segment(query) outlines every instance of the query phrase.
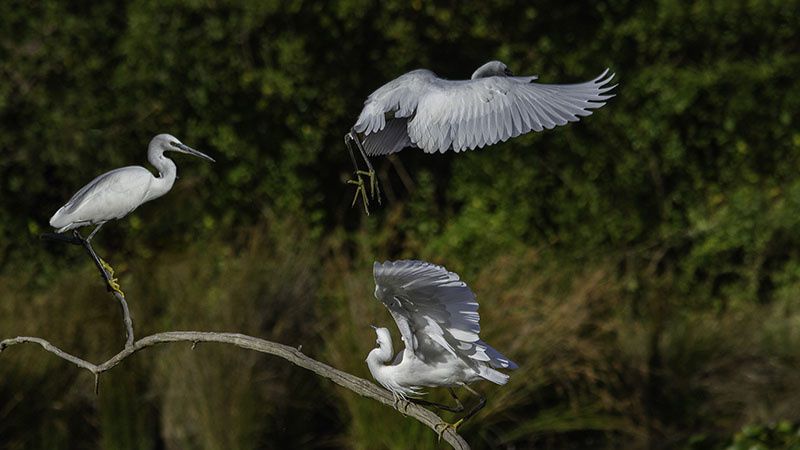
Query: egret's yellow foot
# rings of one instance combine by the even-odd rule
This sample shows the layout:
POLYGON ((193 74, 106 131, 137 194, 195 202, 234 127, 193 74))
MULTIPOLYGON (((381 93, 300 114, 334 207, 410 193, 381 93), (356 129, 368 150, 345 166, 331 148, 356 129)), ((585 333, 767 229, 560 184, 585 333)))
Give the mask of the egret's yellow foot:
POLYGON ((463 423, 464 419, 462 418, 452 424, 444 422, 437 424, 434 428, 438 435, 438 440, 441 441, 442 437, 446 430, 451 428, 454 432, 457 431, 458 427, 463 423), (441 427, 441 430, 438 429, 441 427))
POLYGON ((113 268, 105 261, 101 258, 99 258, 99 259, 104 270, 108 273, 109 277, 113 277, 114 273, 115 273, 113 268))
POLYGON ((352 184, 357 186, 356 192, 350 207, 352 207, 355 205, 360 193, 364 206, 365 211, 369 216, 368 204, 368 200, 365 187, 364 182, 359 172, 362 172, 357 170, 355 179, 346 180, 348 184, 352 184))
POLYGON ((370 198, 375 198, 375 193, 377 186, 377 179, 374 170, 365 171, 361 170, 357 170, 355 175, 363 175, 369 178, 370 194, 370 198))
POLYGON ((111 290, 117 293, 123 297, 125 297, 125 295, 117 281, 119 279, 115 278, 111 278, 108 282, 108 286, 109 286, 111 290))
POLYGON ((113 268, 105 261, 101 258, 99 258, 101 265, 108 275, 109 279, 107 283, 109 287, 112 291, 117 293, 123 297, 125 297, 125 295, 118 283, 118 279, 113 277, 115 272, 113 268))

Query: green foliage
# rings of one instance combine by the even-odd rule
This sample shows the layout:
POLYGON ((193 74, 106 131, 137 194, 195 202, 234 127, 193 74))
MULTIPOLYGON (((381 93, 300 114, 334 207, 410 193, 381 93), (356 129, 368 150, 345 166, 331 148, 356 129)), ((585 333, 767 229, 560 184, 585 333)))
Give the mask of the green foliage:
MULTIPOLYGON (((324 2, 145 0, 121 5, 111 2, 0 2, 0 332, 0 336, 39 334, 96 361, 116 351, 120 346, 117 310, 105 298, 91 266, 76 249, 36 242, 52 212, 89 179, 112 167, 145 163, 145 145, 154 134, 167 131, 218 159, 215 165, 177 156, 180 178, 170 194, 103 229, 97 247, 115 265, 130 296, 138 333, 177 328, 240 331, 295 344, 343 369, 368 377, 363 360, 372 343, 370 323, 390 324, 385 311, 372 299, 371 261, 402 257, 429 259, 460 273, 480 296, 484 338, 523 365, 506 387, 480 386, 491 402, 463 431, 476 448, 746 448, 791 447, 800 412, 796 368, 800 362, 800 118, 800 32, 798 1, 701 2, 612 0, 595 4, 498 0, 462 3, 343 0, 324 2), (584 81, 608 66, 618 74, 617 97, 579 123, 464 154, 426 155, 414 150, 374 160, 387 196, 370 218, 349 207, 353 192, 344 183, 351 169, 342 139, 368 92, 413 67, 427 67, 448 78, 462 78, 491 57, 502 59, 518 74, 538 73, 542 82, 584 81), (743 424, 777 424, 742 429, 743 424)), ((9 448, 263 448, 282 447, 433 448, 433 434, 388 409, 336 389, 279 361, 210 345, 145 353, 103 378, 99 399, 90 394, 90 377, 33 349, 16 348, 0 359, 0 441, 9 448)))
POLYGON ((774 425, 768 426, 759 425, 753 426, 746 426, 734 436, 733 442, 726 450, 777 450, 781 449, 792 450, 800 449, 800 427, 787 421, 782 421, 774 425))

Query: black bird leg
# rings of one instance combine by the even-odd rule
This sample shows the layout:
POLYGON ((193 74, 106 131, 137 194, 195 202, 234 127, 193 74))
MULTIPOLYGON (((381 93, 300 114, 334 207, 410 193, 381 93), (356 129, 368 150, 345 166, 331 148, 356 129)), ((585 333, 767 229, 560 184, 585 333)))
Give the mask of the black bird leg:
POLYGON ((91 240, 103 225, 103 222, 93 230, 87 238, 82 237, 77 230, 73 230, 71 237, 55 233, 45 233, 40 236, 41 239, 64 242, 69 244, 82 246, 86 250, 101 273, 110 291, 118 294, 124 298, 124 294, 119 285, 116 278, 113 277, 114 271, 112 267, 96 254, 91 244, 91 240))
MULTIPOLYGON (((112 267, 96 254, 91 244, 91 240, 102 226, 102 222, 91 232, 87 238, 83 238, 77 230, 73 230, 72 236, 54 233, 45 233, 40 236, 41 239, 64 242, 69 244, 82 246, 90 256, 98 269, 108 289, 120 303, 123 315, 123 320, 126 330, 126 348, 131 347, 134 341, 133 325, 130 316, 130 312, 123 292, 114 275, 114 271, 112 267)), ((97 383, 94 388, 97 390, 97 383)))
MULTIPOLYGON (((89 235, 86 239, 87 242, 91 242, 92 239, 95 235, 100 229, 104 224, 106 222, 100 222, 89 235)), ((77 230, 74 231, 77 233, 77 230)))
POLYGON ((459 420, 459 424, 463 424, 463 422, 475 415, 479 411, 484 407, 487 401, 485 397, 467 385, 464 385, 464 388, 479 398, 479 402, 471 409, 467 413, 463 418, 459 420))
POLYGON ((116 278, 114 278, 114 269, 106 262, 96 254, 91 244, 91 240, 97 231, 104 225, 101 223, 93 230, 87 238, 83 238, 77 230, 73 230, 73 236, 84 248, 91 257, 93 261, 102 274, 110 291, 115 292, 123 297, 125 296, 118 283, 116 278))
POLYGON ((452 406, 415 398, 410 399, 411 402, 424 406, 428 406, 447 411, 456 413, 464 411, 464 407, 458 398, 452 388, 448 388, 449 392, 456 403, 456 405, 452 406))
MULTIPOLYGON (((473 394, 479 397, 478 403, 474 406, 459 420, 452 424, 444 422, 437 424, 435 428, 438 432, 439 440, 447 429, 451 428, 455 431, 467 420, 473 416, 486 405, 486 398, 482 395, 467 385, 463 387, 473 394), (442 430, 439 430, 440 426, 442 430)), ((451 390, 451 394, 455 397, 455 393, 451 390)))
POLYGON ((381 205, 381 195, 378 181, 374 170, 368 157, 361 141, 358 137, 355 131, 351 129, 349 134, 352 140, 354 140, 369 170, 366 174, 370 177, 370 183, 371 197, 375 198, 377 193, 378 204, 381 205))

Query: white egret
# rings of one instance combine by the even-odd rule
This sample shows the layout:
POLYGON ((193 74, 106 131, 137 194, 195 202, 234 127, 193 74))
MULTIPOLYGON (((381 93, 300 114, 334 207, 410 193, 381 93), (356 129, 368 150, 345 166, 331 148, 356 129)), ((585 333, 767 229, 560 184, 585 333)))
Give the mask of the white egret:
POLYGON ((375 328, 377 336, 377 347, 368 354, 366 361, 373 378, 391 392, 397 401, 410 399, 419 403, 432 405, 457 412, 464 409, 452 388, 462 386, 480 398, 479 403, 454 424, 443 424, 442 432, 448 427, 456 428, 485 405, 485 398, 466 385, 475 381, 486 380, 503 386, 510 377, 496 369, 517 369, 516 364, 480 339, 478 304, 472 291, 456 274, 443 267, 422 261, 404 260, 374 264, 375 296, 386 306, 398 326, 405 349, 394 356, 390 332, 385 328, 375 328), (457 404, 453 407, 418 400, 424 387, 447 387, 457 404))
POLYGON ((107 281, 112 289, 122 294, 112 277, 113 269, 95 254, 90 245, 90 241, 103 225, 109 220, 122 218, 144 203, 159 197, 170 191, 177 176, 177 169, 175 163, 163 154, 168 151, 190 154, 214 162, 213 158, 187 146, 170 134, 159 134, 150 141, 148 148, 148 161, 158 170, 159 175, 155 176, 146 168, 139 166, 131 166, 112 170, 97 177, 81 189, 51 217, 49 223, 59 234, 71 230, 75 239, 61 239, 69 242, 84 245, 100 267, 108 271, 107 281), (92 232, 84 239, 76 229, 88 225, 97 225, 92 232))
POLYGON ((574 84, 535 84, 536 76, 514 76, 505 64, 499 61, 490 61, 477 69, 468 80, 448 80, 440 78, 432 71, 420 69, 409 72, 385 84, 369 95, 355 124, 345 138, 355 169, 355 179, 347 181, 357 186, 355 202, 360 191, 366 208, 368 203, 362 175, 369 176, 371 195, 381 197, 368 156, 386 155, 398 152, 407 147, 417 147, 428 153, 452 151, 459 152, 491 145, 533 131, 540 131, 573 122, 591 114, 593 109, 601 107, 614 94, 606 94, 617 85, 608 86, 614 75, 607 70, 591 81, 574 84), (356 143, 367 165, 368 171, 360 170, 353 154, 351 142, 356 143))

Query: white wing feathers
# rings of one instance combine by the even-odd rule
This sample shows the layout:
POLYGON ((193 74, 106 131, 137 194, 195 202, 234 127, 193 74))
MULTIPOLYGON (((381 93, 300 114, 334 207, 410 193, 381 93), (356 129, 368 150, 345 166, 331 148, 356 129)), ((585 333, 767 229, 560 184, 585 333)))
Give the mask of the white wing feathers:
POLYGON ((617 85, 608 86, 614 76, 606 69, 601 75, 591 81, 575 84, 534 84, 535 77, 517 77, 493 76, 468 80, 443 80, 426 70, 414 71, 397 78, 377 90, 368 98, 355 126, 356 131, 364 134, 368 143, 372 136, 383 134, 387 124, 403 118, 402 123, 407 125, 407 136, 400 136, 395 129, 378 144, 374 142, 367 152, 371 155, 386 154, 398 151, 408 142, 428 153, 443 152, 451 149, 457 152, 486 146, 533 131, 540 131, 573 122, 591 114, 593 109, 601 107, 614 94, 606 94, 617 85))
POLYGON ((437 78, 433 72, 423 69, 419 69, 407 73, 387 83, 375 91, 368 97, 356 123, 354 127, 355 131, 367 135, 383 130, 386 123, 386 114, 391 113, 392 118, 404 118, 413 115, 417 108, 417 103, 420 98, 419 94, 427 89, 428 81, 437 78))
POLYGON ((421 261, 409 261, 374 263, 375 296, 386 305, 397 324, 408 352, 414 352, 421 357, 425 357, 425 347, 432 340, 445 351, 470 363, 484 362, 495 368, 516 368, 515 364, 479 339, 480 327, 479 323, 478 304, 473 293, 465 283, 460 280, 457 274, 448 271, 443 267, 421 261))
POLYGON ((407 131, 407 119, 403 118, 401 119, 395 119, 387 121, 384 128, 379 132, 368 135, 363 141, 364 148, 368 155, 386 155, 398 152, 404 148, 409 147, 416 147, 411 141, 407 131))

